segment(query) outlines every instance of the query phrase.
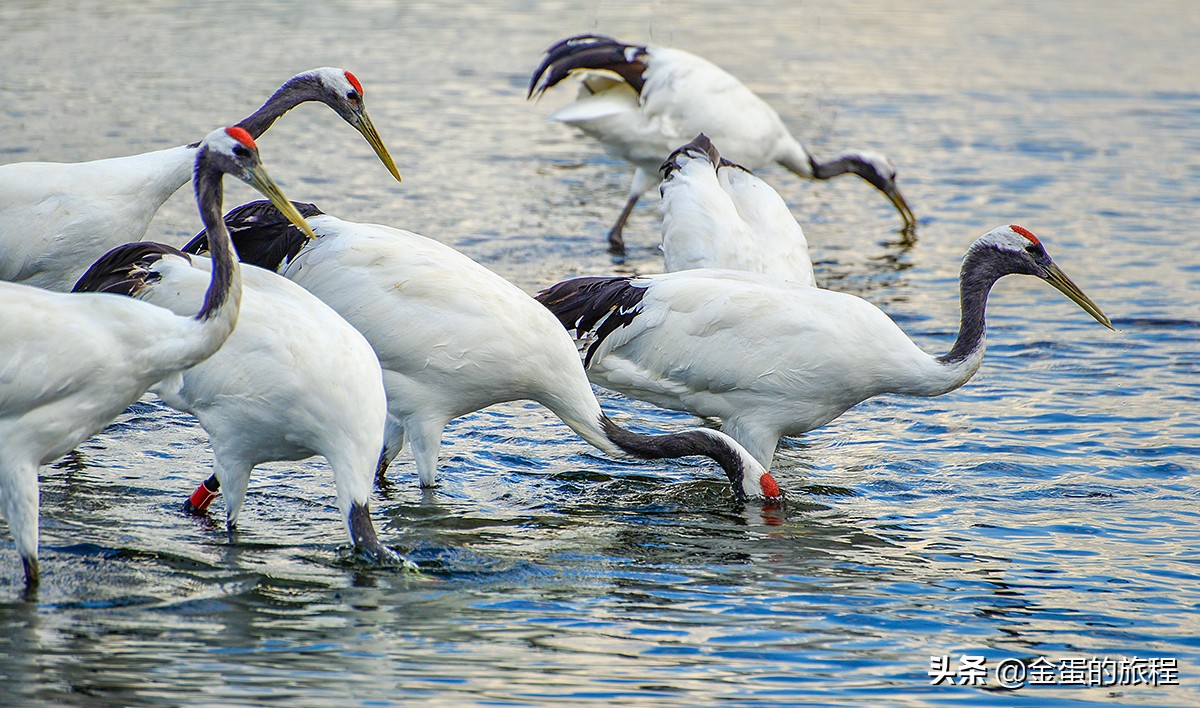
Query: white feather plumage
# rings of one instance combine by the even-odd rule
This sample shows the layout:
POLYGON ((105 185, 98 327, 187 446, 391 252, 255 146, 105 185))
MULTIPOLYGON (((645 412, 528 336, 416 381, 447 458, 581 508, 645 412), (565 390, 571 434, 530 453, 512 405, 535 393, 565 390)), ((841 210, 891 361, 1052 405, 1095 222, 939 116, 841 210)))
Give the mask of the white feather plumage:
MULTIPOLYGON (((31 162, 0 164, 0 280, 67 292, 92 262, 117 245, 141 240, 155 214, 166 200, 189 180, 196 157, 196 144, 134 155, 77 163, 31 162)), ((343 69, 325 67, 300 73, 281 86, 263 106, 240 123, 257 139, 275 119, 301 102, 322 101, 363 134, 390 172, 399 179, 397 170, 363 106, 358 81, 343 69)))

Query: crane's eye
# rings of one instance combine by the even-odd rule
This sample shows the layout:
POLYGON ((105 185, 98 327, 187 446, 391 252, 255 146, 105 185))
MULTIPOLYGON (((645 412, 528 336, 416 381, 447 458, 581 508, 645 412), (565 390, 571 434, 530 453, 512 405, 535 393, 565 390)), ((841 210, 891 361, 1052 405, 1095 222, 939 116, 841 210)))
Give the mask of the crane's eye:
POLYGON ((1025 251, 1032 255, 1038 255, 1042 250, 1039 245, 1031 243, 1025 246, 1025 251))
POLYGON ((351 91, 346 94, 347 101, 353 104, 357 104, 361 99, 359 95, 356 91, 351 91))
POLYGON ((232 151, 237 157, 244 158, 250 157, 252 153, 248 148, 242 145, 235 145, 232 151))

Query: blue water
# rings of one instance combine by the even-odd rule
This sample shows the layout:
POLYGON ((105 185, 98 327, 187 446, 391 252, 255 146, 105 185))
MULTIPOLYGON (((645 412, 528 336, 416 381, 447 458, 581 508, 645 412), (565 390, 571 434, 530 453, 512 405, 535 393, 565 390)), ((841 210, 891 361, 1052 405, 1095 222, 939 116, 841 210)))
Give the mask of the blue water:
MULTIPOLYGON (((212 519, 184 518, 177 507, 212 464, 203 429, 149 397, 42 477, 42 588, 36 603, 20 602, 20 565, 4 527, 0 531, 0 705, 537 705, 553 703, 688 705, 1200 705, 1200 254, 1194 229, 1200 207, 1200 21, 1188 1, 1098 7, 1086 2, 884 3, 474 3, 468 8, 361 0, 341 3, 5 3, 0 8, 6 78, 0 82, 0 161, 93 159, 189 142, 249 111, 282 79, 310 66, 345 65, 363 79, 371 112, 405 179, 392 184, 360 138, 318 109, 294 111, 260 141, 264 159, 287 193, 345 218, 403 226, 452 244, 531 292, 572 275, 658 270, 656 200, 637 209, 626 233, 631 257, 615 266, 604 252, 603 234, 623 202, 629 173, 582 136, 544 119, 571 91, 526 103, 523 88, 548 43, 585 30, 688 48, 718 60, 769 99, 816 154, 863 147, 889 153, 921 224, 915 242, 903 243, 894 211, 858 179, 813 185, 764 169, 804 225, 822 284, 870 298, 931 353, 947 351, 957 328, 956 275, 965 246, 992 227, 1016 222, 1037 232, 1058 263, 1113 319, 1110 333, 1041 282, 1010 277, 992 292, 986 362, 968 386, 938 399, 876 398, 780 449, 774 474, 789 496, 785 506, 735 502, 712 464, 626 462, 604 458, 536 404, 501 405, 451 423, 441 453, 438 490, 419 491, 407 452, 371 506, 380 535, 417 569, 368 569, 347 556, 328 469, 320 459, 257 469, 236 534, 225 533, 219 501, 212 519), (1003 660, 1174 660, 1177 685, 999 687, 995 670, 1003 660), (955 670, 964 658, 984 657, 988 685, 933 685, 933 662, 944 655, 955 670)), ((621 421, 665 430, 694 420, 601 391, 603 407, 621 421)), ((157 217, 150 236, 178 244, 198 228, 194 205, 185 189, 157 217)), ((252 197, 231 185, 227 204, 252 197)))

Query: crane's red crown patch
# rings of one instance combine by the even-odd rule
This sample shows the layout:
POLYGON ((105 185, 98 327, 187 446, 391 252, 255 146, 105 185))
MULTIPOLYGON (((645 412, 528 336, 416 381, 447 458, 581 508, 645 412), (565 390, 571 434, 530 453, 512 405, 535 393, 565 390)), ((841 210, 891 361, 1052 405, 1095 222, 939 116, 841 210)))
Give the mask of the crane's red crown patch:
POLYGON ((1010 225, 1011 229, 1018 234, 1026 238, 1035 244, 1040 245, 1040 240, 1031 232, 1023 227, 1016 225, 1010 225))
POLYGON ((227 127, 225 131, 228 135, 249 148, 257 150, 257 147, 251 135, 243 128, 237 126, 227 127))
POLYGON ((363 88, 361 84, 354 74, 349 71, 345 71, 345 75, 347 79, 358 93, 361 97, 364 93, 363 88))

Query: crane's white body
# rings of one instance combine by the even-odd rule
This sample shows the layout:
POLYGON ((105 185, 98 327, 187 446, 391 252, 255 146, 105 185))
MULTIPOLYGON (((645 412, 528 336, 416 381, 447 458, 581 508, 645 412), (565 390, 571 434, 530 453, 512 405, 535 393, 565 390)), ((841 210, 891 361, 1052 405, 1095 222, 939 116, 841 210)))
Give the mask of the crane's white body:
POLYGON ((778 193, 764 181, 738 166, 726 163, 715 167, 708 156, 697 152, 682 151, 674 157, 678 165, 662 183, 662 245, 665 272, 707 268, 741 270, 760 273, 785 281, 803 285, 815 285, 813 269, 804 232, 778 193))
POLYGON ((196 147, 183 146, 141 154, 79 163, 24 162, 0 165, 0 279, 63 292, 68 291, 93 261, 108 250, 123 243, 141 240, 156 212, 171 195, 190 180, 196 157, 196 147))
POLYGON ((658 169, 670 153, 702 132, 708 135, 727 158, 752 170, 777 162, 786 162, 800 170, 809 170, 807 153, 788 130, 776 111, 734 76, 704 58, 680 49, 648 46, 643 88, 640 95, 628 84, 604 72, 591 72, 576 101, 551 114, 549 118, 575 126, 601 142, 608 154, 632 163, 636 168, 629 195, 640 195, 658 183, 658 169))
POLYGON ((216 351, 235 325, 240 287, 236 269, 230 305, 222 314, 204 322, 188 317, 181 317, 164 308, 116 295, 88 293, 74 294, 56 293, 24 285, 0 282, 0 432, 0 497, 19 553, 24 558, 36 558, 38 533, 38 467, 63 455, 91 436, 143 395, 150 386, 174 372, 196 364, 216 351))
MULTIPOLYGON (((386 397, 377 356, 362 335, 326 304, 300 286, 271 271, 251 266, 243 267, 243 295, 238 326, 214 355, 151 388, 170 406, 195 416, 209 434, 214 456, 214 471, 225 497, 229 526, 236 524, 253 466, 266 462, 300 460, 319 454, 328 460, 336 482, 339 510, 348 525, 351 502, 368 503, 386 422, 386 397)), ((134 296, 182 315, 198 310, 208 284, 211 263, 207 258, 166 255, 149 268, 160 276, 134 296)))
POLYGON ((385 446, 393 457, 408 437, 423 486, 435 484, 437 455, 443 428, 451 419, 499 402, 530 398, 544 404, 597 448, 618 456, 622 452, 596 428, 602 413, 577 357, 573 343, 551 313, 517 287, 456 250, 421 235, 381 225, 347 222, 325 214, 308 218, 317 237, 280 272, 314 294, 348 320, 371 343, 379 359, 387 392, 389 423, 385 446))
POLYGON ((593 383, 660 406, 722 421, 721 429, 740 443, 761 463, 769 469, 779 437, 802 433, 824 425, 863 400, 887 392, 921 396, 936 396, 959 386, 974 374, 983 358, 983 346, 961 361, 947 366, 923 351, 881 310, 858 297, 814 287, 784 283, 761 274, 724 270, 694 270, 636 278, 632 284, 646 289, 635 317, 599 343, 587 370, 593 383))

